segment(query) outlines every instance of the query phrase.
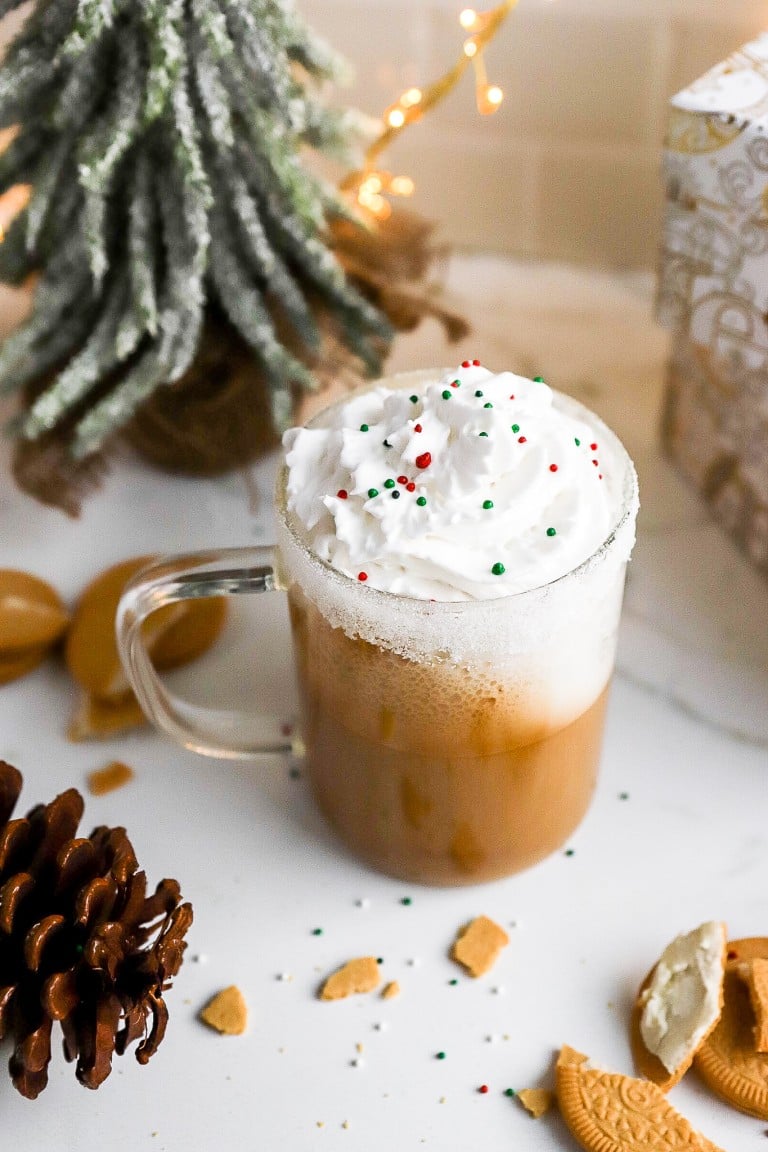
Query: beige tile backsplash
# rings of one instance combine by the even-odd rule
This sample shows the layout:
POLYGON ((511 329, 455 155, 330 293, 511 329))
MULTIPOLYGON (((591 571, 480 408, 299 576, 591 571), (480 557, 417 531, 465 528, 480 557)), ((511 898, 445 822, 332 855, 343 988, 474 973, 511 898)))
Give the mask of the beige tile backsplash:
MULTIPOLYGON (((486 54, 489 77, 505 89, 505 103, 494 117, 480 117, 476 111, 471 73, 442 105, 410 130, 384 158, 390 169, 409 173, 418 184, 414 205, 440 223, 441 235, 456 245, 620 267, 652 268, 656 261, 661 201, 659 169, 667 98, 758 32, 768 29, 768 0, 522 0, 486 54)), ((410 84, 426 84, 446 70, 457 57, 464 36, 457 19, 463 0, 297 0, 301 12, 351 62, 357 77, 343 98, 376 116, 410 84)), ((489 8, 494 0, 483 0, 477 8, 489 8)))

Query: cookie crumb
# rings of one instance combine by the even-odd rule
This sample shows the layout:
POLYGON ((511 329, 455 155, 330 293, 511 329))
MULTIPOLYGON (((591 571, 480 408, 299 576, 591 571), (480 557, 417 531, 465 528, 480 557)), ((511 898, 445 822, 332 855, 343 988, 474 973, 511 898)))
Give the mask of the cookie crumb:
POLYGON ((222 990, 213 997, 200 1012, 200 1019, 209 1026, 221 1034, 230 1035, 238 1035, 244 1033, 247 1023, 247 1006, 242 993, 237 986, 232 985, 222 990))
POLYGON ((397 980, 388 982, 382 990, 381 997, 386 1000, 392 999, 400 995, 401 989, 399 982, 397 980))
POLYGON ((322 986, 320 993, 320 999, 326 1001, 343 999, 351 995, 369 992, 375 989, 380 984, 380 978, 377 959, 369 956, 354 959, 348 962, 329 976, 322 986))
POLYGON ((548 1090, 540 1088, 520 1089, 516 1095, 521 1104, 534 1119, 538 1119, 549 1111, 553 1103, 553 1094, 548 1090))
POLYGON ((496 961, 500 952, 510 942, 507 933, 497 924, 486 916, 479 916, 460 930, 451 952, 451 957, 459 963, 474 977, 478 977, 488 972, 496 961))
POLYGON ((348 1120, 344 1120, 341 1125, 342 1129, 347 1130, 351 1127, 348 1120))
POLYGON ((126 785, 135 775, 133 769, 128 765, 119 761, 112 761, 100 769, 97 769, 89 773, 86 778, 88 788, 90 793, 95 796, 105 795, 126 785))

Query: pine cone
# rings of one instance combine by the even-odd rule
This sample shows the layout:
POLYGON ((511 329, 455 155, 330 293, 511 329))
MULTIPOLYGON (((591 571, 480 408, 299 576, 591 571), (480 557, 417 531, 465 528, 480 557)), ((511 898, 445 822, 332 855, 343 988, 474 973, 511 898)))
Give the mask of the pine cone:
POLYGON ((35 1098, 47 1085, 53 1021, 61 1022, 66 1060, 77 1060, 76 1076, 83 1085, 96 1089, 110 1073, 113 1052, 121 1055, 132 1042, 142 1039, 135 1052, 138 1062, 145 1065, 164 1037, 168 1016, 163 994, 180 967, 186 945, 183 939, 192 921, 192 905, 181 902, 178 882, 163 879, 151 896, 146 895, 146 874, 140 870, 124 828, 97 827, 87 839, 75 837, 84 806, 80 792, 70 788, 50 804, 34 807, 25 818, 10 819, 23 783, 19 771, 0 760, 0 1039, 10 1034, 15 1044, 8 1066, 15 1086, 24 1097, 35 1098))

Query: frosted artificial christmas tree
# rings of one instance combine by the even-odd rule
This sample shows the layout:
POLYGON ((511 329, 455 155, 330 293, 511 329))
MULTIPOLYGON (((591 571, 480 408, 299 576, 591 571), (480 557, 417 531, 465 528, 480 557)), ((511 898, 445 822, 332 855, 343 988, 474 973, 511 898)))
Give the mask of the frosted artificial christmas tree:
MULTIPOLYGON (((216 399, 216 356, 241 373, 244 348, 259 370, 259 390, 248 401, 274 434, 290 421, 296 395, 317 386, 316 366, 327 336, 367 374, 377 373, 393 331, 388 319, 351 283, 333 249, 333 222, 345 226, 346 203, 303 164, 302 149, 338 152, 350 140, 350 115, 330 110, 315 95, 315 83, 335 74, 337 60, 296 15, 288 0, 37 0, 0 68, 0 127, 18 126, 18 133, 0 158, 0 192, 20 183, 31 185, 31 198, 0 244, 0 279, 17 284, 36 274, 32 317, 0 348, 0 390, 21 390, 25 400, 15 428, 18 438, 16 477, 40 496, 75 508, 73 492, 89 474, 89 461, 120 429, 133 428, 155 398, 178 387, 201 354, 207 403, 216 399)), ((20 6, 23 0, 0 0, 0 16, 20 6)))

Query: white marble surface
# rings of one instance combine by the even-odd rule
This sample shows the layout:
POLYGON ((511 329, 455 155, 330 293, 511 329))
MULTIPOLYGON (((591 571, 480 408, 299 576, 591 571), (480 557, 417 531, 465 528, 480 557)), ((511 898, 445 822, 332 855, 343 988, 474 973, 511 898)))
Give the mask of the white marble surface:
MULTIPOLYGON (((345 855, 325 829, 305 790, 281 758, 239 766, 199 759, 147 731, 102 744, 72 745, 63 735, 74 692, 54 662, 0 692, 0 754, 25 771, 25 808, 83 780, 86 772, 117 756, 134 765, 135 782, 104 798, 87 797, 85 828, 103 822, 126 825, 151 880, 177 875, 196 910, 189 958, 169 995, 172 1022, 161 1049, 146 1070, 124 1056, 98 1094, 83 1090, 57 1051, 48 1089, 36 1103, 25 1102, 0 1078, 4 1144, 37 1152, 99 1147, 104 1150, 358 1150, 568 1149, 574 1146, 556 1113, 534 1123, 503 1090, 550 1083, 553 1051, 566 1042, 615 1070, 631 1071, 627 1034, 628 1005, 637 984, 671 936, 711 917, 727 921, 731 937, 768 934, 764 869, 768 846, 768 587, 713 524, 696 496, 660 456, 657 435, 666 337, 651 323, 651 281, 467 258, 453 262, 449 290, 475 323, 468 346, 449 351, 432 324, 400 342, 391 366, 401 369, 477 356, 492 366, 540 374, 590 404, 620 433, 638 466, 643 507, 629 583, 599 787, 592 809, 570 847, 528 873, 480 888, 444 892, 411 887, 371 874, 345 855), (491 976, 476 982, 456 972, 446 953, 458 925, 481 911, 510 926, 511 942, 491 976), (402 998, 385 1004, 375 996, 322 1005, 313 995, 321 975, 354 954, 382 955, 382 975, 402 982, 402 998), (210 993, 236 982, 249 1000, 252 1021, 245 1037, 219 1038, 195 1020, 210 993)), ((260 542, 268 538, 272 460, 245 477, 190 482, 161 477, 131 459, 122 460, 77 523, 36 505, 12 488, 4 445, 0 450, 0 565, 32 569, 55 583, 70 601, 86 580, 114 559, 141 552, 260 542)), ((767 1125, 714 1101, 691 1072, 670 1098, 708 1137, 730 1152, 746 1152, 764 1144, 767 1125)), ((292 688, 284 619, 279 604, 269 614, 269 637, 253 649, 271 671, 271 694, 288 712, 292 688)), ((205 666, 222 682, 232 653, 226 648, 205 666)), ((236 638, 240 654, 252 647, 244 627, 236 638)), ((199 690, 202 670, 184 678, 199 690)))

